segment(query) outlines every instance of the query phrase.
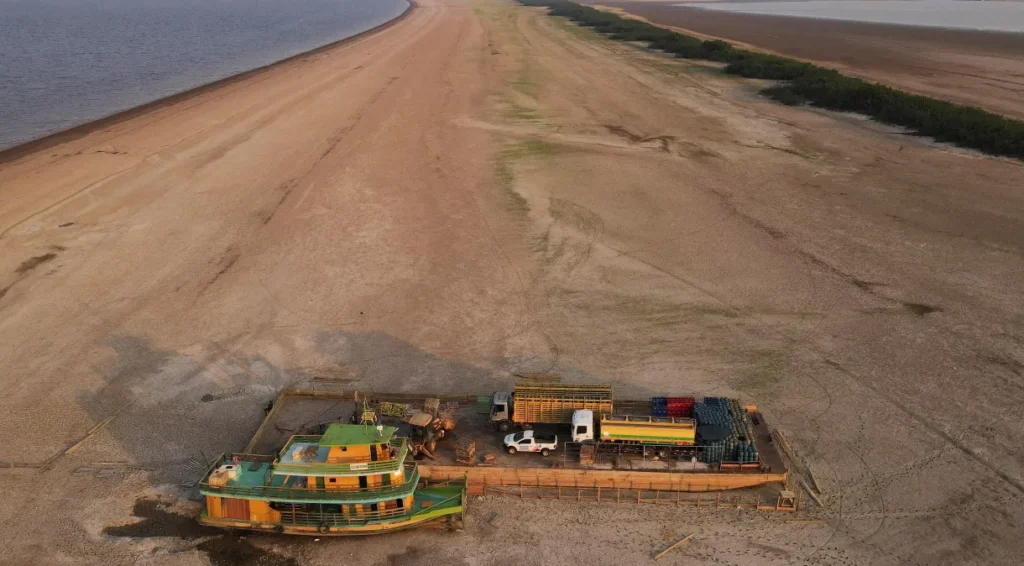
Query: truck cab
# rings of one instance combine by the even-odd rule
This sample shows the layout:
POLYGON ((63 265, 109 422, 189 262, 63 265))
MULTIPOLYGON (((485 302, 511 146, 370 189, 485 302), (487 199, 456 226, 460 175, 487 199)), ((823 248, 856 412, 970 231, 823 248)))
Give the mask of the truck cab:
POLYGON ((595 438, 594 413, 590 410, 577 410, 573 412, 571 424, 572 428, 571 437, 573 442, 578 443, 593 441, 595 438))
POLYGON ((508 432, 512 426, 511 420, 512 410, 511 404, 512 400, 512 395, 508 392, 496 392, 493 394, 490 411, 490 420, 497 429, 502 432, 508 432))

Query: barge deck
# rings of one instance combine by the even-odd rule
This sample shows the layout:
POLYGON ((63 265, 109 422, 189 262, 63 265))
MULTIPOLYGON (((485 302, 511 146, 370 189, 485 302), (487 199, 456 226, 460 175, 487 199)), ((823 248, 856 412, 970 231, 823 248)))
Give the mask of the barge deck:
MULTIPOLYGON (((418 460, 420 475, 426 481, 466 480, 469 495, 501 492, 528 496, 606 500, 648 500, 684 502, 684 498, 670 496, 679 493, 703 493, 769 486, 774 489, 758 491, 756 508, 789 508, 790 504, 780 505, 773 495, 785 490, 789 472, 764 417, 754 411, 751 416, 759 462, 753 464, 723 463, 713 466, 704 464, 693 458, 664 458, 619 454, 597 454, 592 464, 585 466, 580 463, 579 446, 566 445, 548 457, 532 454, 506 455, 501 446, 502 434, 494 430, 486 415, 477 407, 484 395, 385 394, 381 393, 358 394, 338 391, 288 390, 281 393, 245 450, 250 454, 275 454, 293 434, 314 434, 317 428, 331 423, 348 422, 364 401, 373 406, 383 403, 408 404, 421 407, 425 398, 432 397, 451 407, 456 424, 455 438, 440 442, 432 458, 418 460), (455 444, 473 442, 478 456, 471 464, 458 461, 455 444)), ((649 399, 617 400, 616 411, 633 414, 649 414, 649 399)), ((387 419, 388 424, 399 426, 401 436, 409 433, 407 426, 395 419, 387 419)), ((723 500, 705 495, 703 502, 723 500)))

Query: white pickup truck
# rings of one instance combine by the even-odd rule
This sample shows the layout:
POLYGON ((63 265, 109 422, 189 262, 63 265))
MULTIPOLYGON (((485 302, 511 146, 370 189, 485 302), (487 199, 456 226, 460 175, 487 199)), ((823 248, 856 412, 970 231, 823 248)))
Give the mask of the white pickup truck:
POLYGON ((540 452, 542 456, 547 456, 549 453, 557 448, 557 436, 550 436, 536 435, 534 430, 526 430, 521 432, 506 435, 504 439, 504 446, 506 451, 510 454, 514 454, 518 452, 540 452))

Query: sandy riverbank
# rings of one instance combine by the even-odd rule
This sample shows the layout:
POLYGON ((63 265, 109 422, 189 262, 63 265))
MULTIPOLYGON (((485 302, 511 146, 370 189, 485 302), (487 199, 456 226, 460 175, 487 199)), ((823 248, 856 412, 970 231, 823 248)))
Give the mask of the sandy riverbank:
POLYGON ((1024 34, 942 29, 749 14, 730 13, 672 6, 680 2, 591 2, 624 10, 655 23, 675 27, 705 36, 724 39, 737 44, 810 61, 841 70, 849 74, 892 85, 909 91, 981 107, 1019 119, 1024 119, 1024 34))
POLYGON ((794 563, 1013 563, 1024 549, 1015 527, 1024 520, 1024 433, 1021 428, 1024 305, 1024 197, 1018 188, 1024 164, 944 147, 852 116, 778 105, 756 95, 759 85, 724 75, 713 66, 665 58, 502 0, 422 0, 420 7, 389 28, 145 111, 0 164, 0 429, 3 465, 0 564, 323 565, 347 561, 371 564, 641 564, 682 534, 696 533, 693 543, 659 562, 787 565, 794 563), (276 392, 285 387, 323 387, 324 376, 344 390, 475 393, 507 387, 518 372, 555 372, 567 380, 611 383, 622 397, 685 394, 733 396, 755 404, 780 429, 823 490, 823 507, 805 507, 797 516, 501 498, 473 500, 465 533, 405 532, 381 539, 321 540, 234 535, 197 529, 191 487, 207 458, 245 447, 276 392))

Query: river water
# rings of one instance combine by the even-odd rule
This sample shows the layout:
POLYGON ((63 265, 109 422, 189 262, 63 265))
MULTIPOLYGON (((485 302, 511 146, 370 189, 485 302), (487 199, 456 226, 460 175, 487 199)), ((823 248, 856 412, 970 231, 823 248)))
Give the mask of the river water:
POLYGON ((409 5, 406 0, 0 0, 0 150, 261 66, 358 34, 399 16, 409 5))
POLYGON ((1024 33, 1024 2, 1016 1, 938 0, 808 0, 810 1, 725 2, 680 4, 679 6, 729 12, 854 21, 877 23, 1024 33))

